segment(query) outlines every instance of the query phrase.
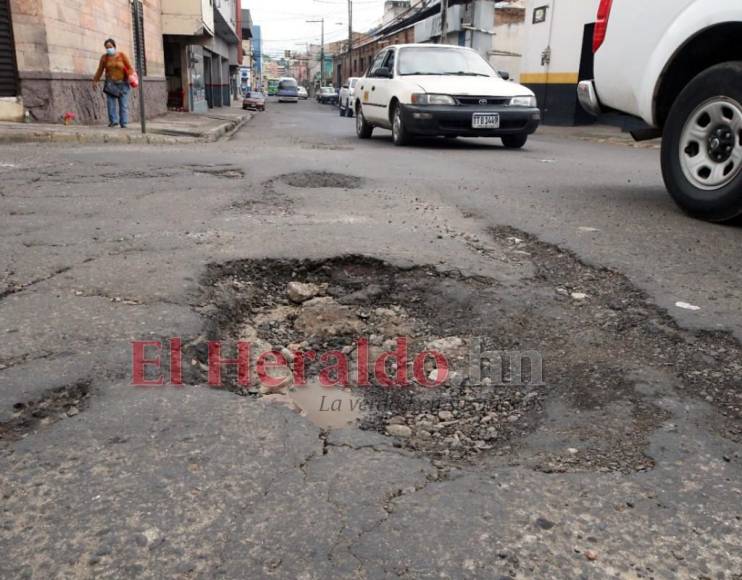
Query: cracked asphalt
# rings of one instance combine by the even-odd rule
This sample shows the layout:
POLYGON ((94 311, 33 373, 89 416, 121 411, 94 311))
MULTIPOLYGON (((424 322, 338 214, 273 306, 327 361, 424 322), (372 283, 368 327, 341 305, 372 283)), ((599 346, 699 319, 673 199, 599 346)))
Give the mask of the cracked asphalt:
MULTIPOLYGON (((533 137, 524 151, 507 151, 491 140, 426 141, 413 148, 395 149, 386 131, 363 143, 354 137, 353 121, 337 117, 337 110, 306 102, 295 106, 273 103, 230 140, 207 145, 131 146, 0 145, 0 554, 0 578, 52 578, 742 578, 742 391, 738 342, 742 337, 741 228, 696 222, 679 213, 662 188, 657 150, 565 137, 553 129, 533 137), (200 384, 148 389, 131 387, 130 340, 200 336, 215 306, 202 301, 204 276, 212 265, 247 260, 324 260, 351 255, 374 257, 404 272, 418 266, 489 282, 509 296, 492 314, 556 312, 560 288, 587 293, 588 308, 558 311, 551 326, 502 325, 516 342, 542 330, 557 339, 562 328, 573 359, 595 372, 546 378, 546 394, 530 427, 506 445, 473 460, 442 463, 405 442, 369 429, 325 430, 286 408, 200 384), (613 469, 627 440, 646 462, 636 469, 613 469), (583 464, 559 463, 575 448, 593 450, 602 460, 583 464), (607 324, 604 315, 617 299, 630 307, 619 325, 607 324), (586 388, 595 375, 621 391, 593 394, 586 388), (629 336, 633 351, 617 348, 629 336), (327 183, 327 173, 348 176, 327 183)), ((486 304, 468 298, 478 321, 487 318, 486 304)))

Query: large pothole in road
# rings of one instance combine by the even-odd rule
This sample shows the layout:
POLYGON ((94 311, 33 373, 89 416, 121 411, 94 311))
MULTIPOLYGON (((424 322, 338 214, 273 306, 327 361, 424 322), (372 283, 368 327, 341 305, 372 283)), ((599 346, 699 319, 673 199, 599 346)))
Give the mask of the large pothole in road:
POLYGON ((324 188, 355 189, 360 188, 362 184, 362 179, 355 176, 337 173, 321 171, 304 171, 286 174, 279 177, 278 179, 293 187, 300 188, 324 188))
MULTIPOLYGON (((431 266, 402 269, 365 257, 351 256, 319 261, 274 260, 238 261, 209 267, 201 311, 209 317, 206 332, 190 348, 192 382, 206 382, 209 362, 206 340, 245 340, 252 348, 251 380, 239 380, 234 367, 224 366, 223 383, 233 391, 288 405, 325 428, 352 424, 396 437, 398 443, 441 459, 458 460, 494 455, 514 456, 542 471, 602 470, 623 471, 651 469, 654 460, 646 455, 650 435, 671 418, 658 401, 685 389, 718 405, 729 421, 722 434, 733 439, 739 436, 739 345, 727 335, 683 332, 620 274, 583 265, 573 255, 504 228, 492 232, 508 260, 533 262, 538 274, 518 287, 505 287, 492 280, 440 272, 431 266), (263 360, 270 386, 259 380, 259 352, 280 352, 285 362, 273 355, 263 360)), ((234 355, 233 347, 221 353, 234 355)))

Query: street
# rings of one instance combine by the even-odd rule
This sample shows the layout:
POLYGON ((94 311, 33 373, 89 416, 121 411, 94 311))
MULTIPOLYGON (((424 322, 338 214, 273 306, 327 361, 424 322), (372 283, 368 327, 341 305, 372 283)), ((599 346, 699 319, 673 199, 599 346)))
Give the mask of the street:
MULTIPOLYGON (((553 127, 540 128, 523 150, 508 150, 496 139, 421 140, 410 147, 394 147, 390 132, 376 129, 372 140, 358 140, 353 120, 313 101, 280 104, 272 100, 230 139, 208 144, 130 145, 0 144, 0 494, 0 578, 721 578, 742 579, 742 285, 740 224, 723 226, 690 219, 676 207, 661 181, 658 146, 553 127), (243 387, 227 364, 224 388, 210 386, 207 341, 223 341, 222 358, 233 358, 232 342, 243 338, 265 351, 342 351, 357 371, 360 336, 368 336, 374 357, 398 347, 398 337, 410 337, 410 351, 439 350, 453 363, 450 382, 436 388, 383 388, 323 389, 243 387), (531 355, 529 383, 474 382, 468 357, 479 340, 486 351, 539 354, 541 381, 531 355), (144 379, 164 374, 163 386, 135 386, 132 341, 162 342, 161 367, 150 363, 144 379), (183 385, 168 384, 168 340, 182 340, 183 385), (351 401, 366 401, 365 412, 345 414, 351 401), (304 296, 285 294, 293 281, 304 296)), ((441 377, 440 364, 421 378, 441 377)))

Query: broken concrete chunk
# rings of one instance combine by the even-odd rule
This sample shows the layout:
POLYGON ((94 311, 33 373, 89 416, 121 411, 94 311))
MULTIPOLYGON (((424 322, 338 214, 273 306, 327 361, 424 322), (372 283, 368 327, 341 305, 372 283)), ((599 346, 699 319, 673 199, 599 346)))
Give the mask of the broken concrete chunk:
POLYGON ((287 293, 290 300, 295 303, 300 304, 305 302, 317 296, 320 292, 320 288, 315 284, 292 281, 287 284, 287 293))

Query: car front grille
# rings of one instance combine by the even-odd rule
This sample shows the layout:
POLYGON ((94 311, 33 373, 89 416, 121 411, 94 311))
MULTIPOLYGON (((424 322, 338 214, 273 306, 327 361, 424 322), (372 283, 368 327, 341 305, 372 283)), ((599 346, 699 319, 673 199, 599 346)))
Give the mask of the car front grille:
POLYGON ((455 98, 459 105, 464 106, 475 106, 496 105, 500 106, 507 105, 510 99, 501 97, 493 97, 461 96, 456 96, 455 98))

